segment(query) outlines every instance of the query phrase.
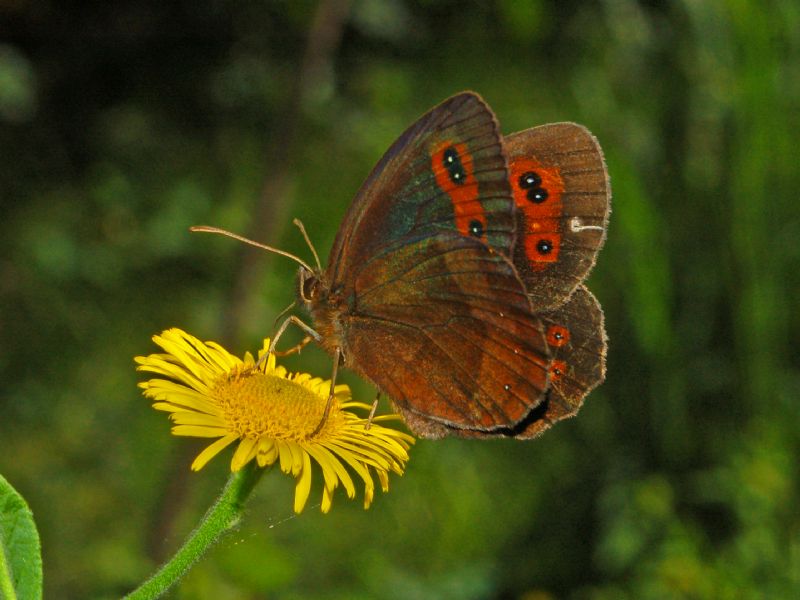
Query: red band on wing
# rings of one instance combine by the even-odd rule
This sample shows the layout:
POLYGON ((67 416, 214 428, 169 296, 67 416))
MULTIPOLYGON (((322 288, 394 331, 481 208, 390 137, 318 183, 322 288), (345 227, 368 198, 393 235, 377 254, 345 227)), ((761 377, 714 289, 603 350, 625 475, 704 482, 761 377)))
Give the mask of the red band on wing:
POLYGON ((557 262, 560 249, 561 236, 560 231, 560 222, 563 210, 562 199, 564 184, 557 167, 545 167, 533 158, 520 158, 513 161, 510 166, 510 178, 515 204, 523 212, 525 225, 524 248, 532 270, 537 271, 543 270, 551 263, 557 262))
POLYGON ((486 241, 486 234, 487 222, 485 212, 479 200, 478 183, 474 176, 473 165, 473 160, 465 144, 446 141, 436 146, 431 154, 432 164, 432 169, 439 187, 448 194, 454 210, 456 227, 462 235, 475 237, 486 241))

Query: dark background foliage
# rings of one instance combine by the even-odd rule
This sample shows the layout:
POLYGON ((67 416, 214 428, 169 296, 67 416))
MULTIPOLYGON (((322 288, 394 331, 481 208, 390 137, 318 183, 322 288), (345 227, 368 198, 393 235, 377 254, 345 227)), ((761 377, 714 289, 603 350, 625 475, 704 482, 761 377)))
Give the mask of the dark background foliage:
MULTIPOLYGON (((609 237, 589 284, 604 305, 610 341, 608 380, 588 400, 580 415, 532 442, 449 440, 417 443, 406 475, 367 512, 339 493, 329 516, 311 506, 298 518, 291 517, 292 481, 276 473, 264 477, 243 528, 218 546, 179 587, 177 598, 789 598, 800 588, 799 341, 800 225, 797 140, 800 135, 800 11, 796 2, 696 1, 489 2, 377 0, 302 2, 62 2, 23 0, 0 5, 0 310, 0 470, 30 502, 42 535, 48 598, 115 597, 134 586, 182 539, 227 477, 225 457, 198 474, 187 473, 198 444, 168 436, 168 423, 138 394, 132 356, 155 351, 149 336, 171 325, 229 344, 238 353, 257 347, 293 294, 293 264, 220 238, 188 234, 190 224, 211 223, 308 256, 290 218, 301 217, 324 257, 349 200, 384 149, 422 112, 458 90, 475 89, 492 105, 506 133, 557 119, 583 122, 598 136, 606 152, 615 195, 609 237)), ((312 349, 289 365, 326 375, 330 359, 312 349)), ((350 376, 357 394, 368 401, 374 392, 350 376)))

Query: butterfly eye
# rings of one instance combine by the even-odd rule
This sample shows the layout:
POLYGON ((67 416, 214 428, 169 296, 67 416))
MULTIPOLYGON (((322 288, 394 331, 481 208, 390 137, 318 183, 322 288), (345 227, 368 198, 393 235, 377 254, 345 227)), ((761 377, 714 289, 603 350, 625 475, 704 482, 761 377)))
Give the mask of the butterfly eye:
POLYGON ((315 298, 317 294, 319 280, 313 273, 302 267, 301 268, 298 276, 299 288, 299 296, 302 301, 306 303, 309 302, 315 298))

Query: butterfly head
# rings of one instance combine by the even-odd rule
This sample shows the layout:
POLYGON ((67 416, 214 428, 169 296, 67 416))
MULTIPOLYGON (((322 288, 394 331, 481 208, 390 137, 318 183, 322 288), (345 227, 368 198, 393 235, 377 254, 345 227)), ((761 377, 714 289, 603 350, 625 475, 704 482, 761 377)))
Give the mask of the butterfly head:
POLYGON ((340 352, 343 345, 343 335, 341 323, 341 318, 347 308, 340 289, 332 289, 330 284, 323 271, 310 269, 302 265, 298 271, 296 291, 299 303, 309 312, 312 317, 318 341, 322 347, 332 353, 336 351, 340 352))
POLYGON ((298 271, 296 288, 299 301, 306 309, 311 309, 313 305, 319 304, 320 300, 328 295, 328 287, 321 272, 309 269, 305 266, 300 266, 298 271))

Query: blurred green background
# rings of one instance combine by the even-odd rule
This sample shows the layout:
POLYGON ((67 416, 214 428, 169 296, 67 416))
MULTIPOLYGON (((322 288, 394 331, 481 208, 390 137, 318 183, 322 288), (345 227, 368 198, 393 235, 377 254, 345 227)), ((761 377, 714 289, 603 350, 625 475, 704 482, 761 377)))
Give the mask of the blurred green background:
MULTIPOLYGON (((419 441, 405 475, 366 512, 339 492, 330 515, 318 513, 319 476, 304 514, 292 518, 293 480, 274 472, 262 480, 242 530, 222 542, 182 583, 174 598, 459 598, 791 598, 800 590, 800 351, 800 208, 800 5, 794 0, 759 3, 741 0, 488 2, 383 0, 272 2, 64 2, 20 0, 0 4, 0 349, 0 471, 29 500, 42 535, 47 598, 114 598, 136 586, 188 532, 226 479, 229 453, 196 475, 187 468, 201 444, 169 436, 169 422, 140 396, 132 356, 157 351, 149 336, 173 325, 226 344, 238 354, 258 347, 281 309, 293 299, 295 264, 224 239, 187 232, 192 224, 216 224, 308 257, 291 217, 300 217, 325 258, 342 215, 360 183, 391 142, 421 113, 458 90, 475 89, 492 105, 506 133, 551 121, 578 121, 596 133, 606 151, 614 195, 609 237, 589 284, 605 308, 610 344, 608 377, 578 415, 534 441, 419 441)), ((314 348, 287 365, 327 376, 331 362, 314 348)), ((375 392, 347 374, 358 396, 369 401, 375 392)))

